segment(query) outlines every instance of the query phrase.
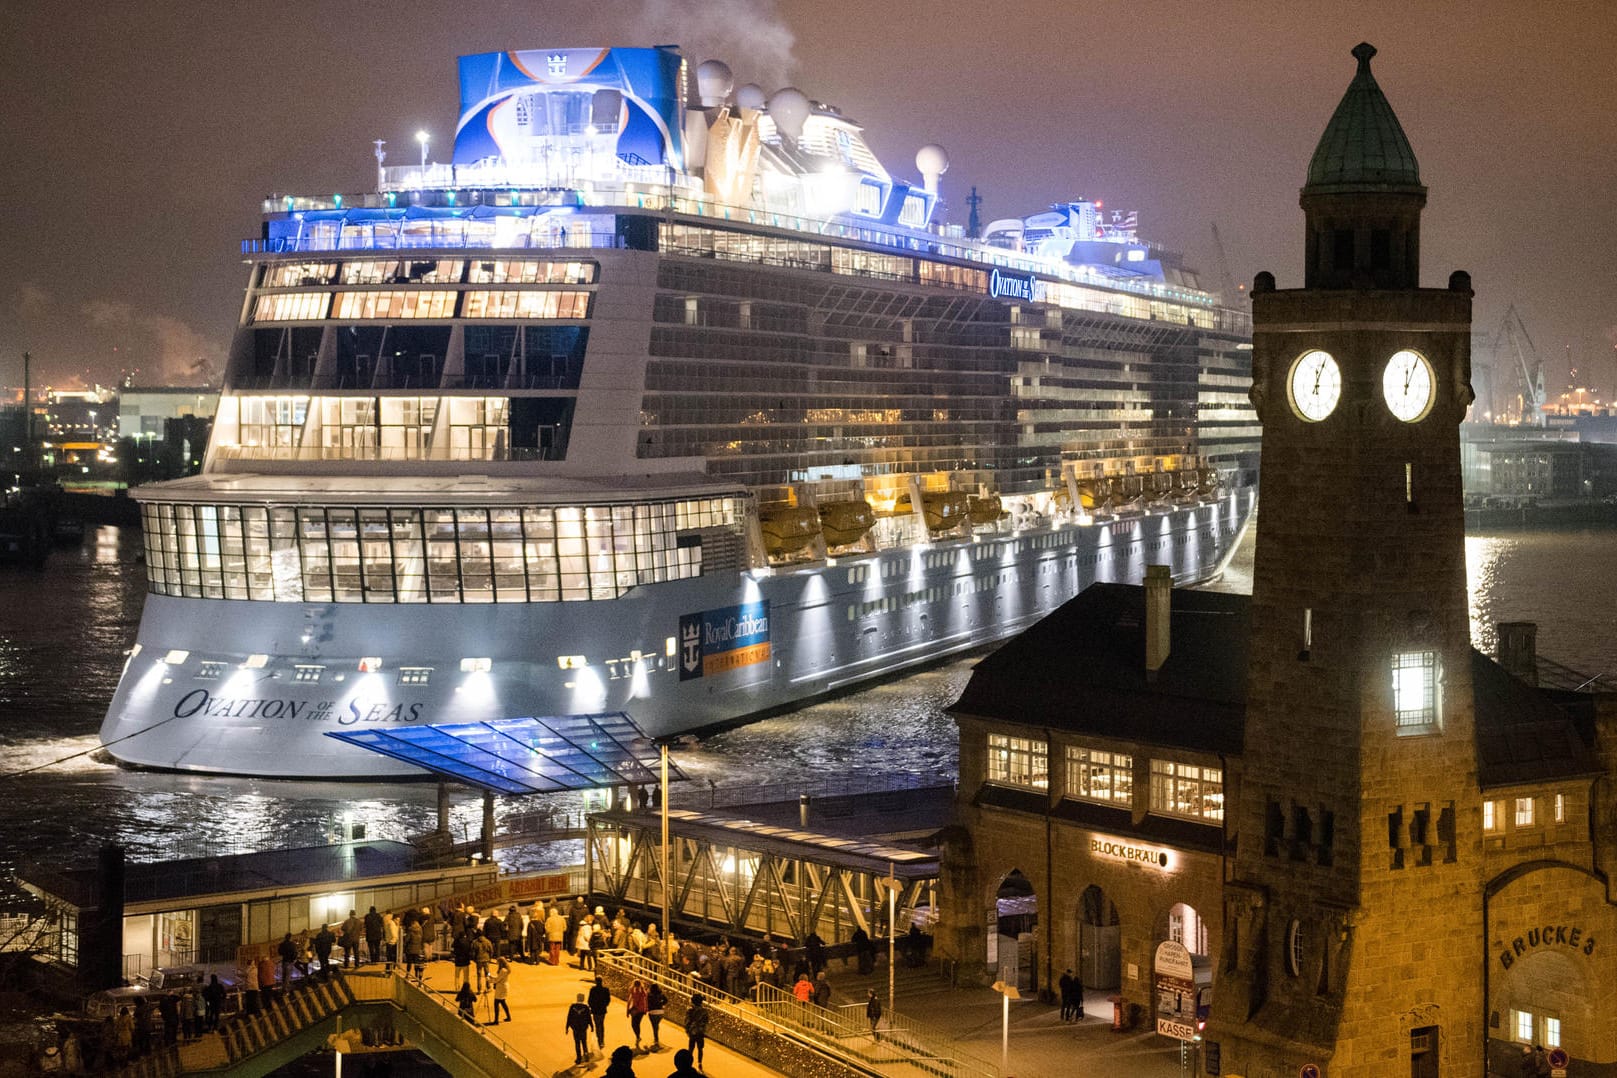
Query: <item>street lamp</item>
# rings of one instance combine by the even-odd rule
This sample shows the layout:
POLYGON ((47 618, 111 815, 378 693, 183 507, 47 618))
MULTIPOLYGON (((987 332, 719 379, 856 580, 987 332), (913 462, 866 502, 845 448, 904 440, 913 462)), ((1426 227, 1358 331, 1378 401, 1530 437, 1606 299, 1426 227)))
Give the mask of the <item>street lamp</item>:
POLYGON ((661 861, 660 867, 662 924, 661 955, 663 964, 667 965, 671 950, 669 943, 669 839, 668 742, 659 739, 660 757, 661 861))
POLYGON ((425 171, 428 161, 428 155, 429 133, 424 129, 418 130, 415 137, 421 148, 421 167, 425 171))
POLYGON ((1014 999, 1021 999, 1016 986, 999 980, 992 985, 993 990, 1002 994, 1002 1039, 1001 1078, 1009 1074, 1008 1038, 1009 1026, 1009 1004, 1014 999))

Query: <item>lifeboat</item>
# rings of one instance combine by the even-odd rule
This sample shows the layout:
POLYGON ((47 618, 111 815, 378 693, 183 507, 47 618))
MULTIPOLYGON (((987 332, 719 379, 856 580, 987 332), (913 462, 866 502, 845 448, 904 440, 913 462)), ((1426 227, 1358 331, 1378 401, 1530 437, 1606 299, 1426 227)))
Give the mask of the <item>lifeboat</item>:
POLYGON ((967 514, 973 525, 987 525, 995 523, 1008 515, 998 495, 989 495, 981 497, 973 496, 968 498, 967 514))
MULTIPOLYGON (((923 493, 921 510, 929 532, 944 531, 956 527, 969 518, 969 496, 963 492, 943 492, 923 493)), ((910 498, 907 494, 900 497, 894 507, 895 514, 912 511, 910 498)))
POLYGON ((1103 509, 1109 501, 1110 493, 1110 484, 1107 479, 1096 479, 1080 480, 1077 484, 1081 508, 1086 512, 1092 512, 1098 509, 1103 509))
POLYGON ((876 519, 874 512, 868 503, 862 499, 854 501, 836 502, 821 505, 818 509, 818 518, 821 531, 827 544, 833 547, 841 547, 857 542, 874 526, 876 519))
POLYGON ((772 557, 784 556, 796 553, 810 546, 821 534, 819 514, 812 508, 776 508, 761 511, 759 515, 760 528, 766 551, 772 557))

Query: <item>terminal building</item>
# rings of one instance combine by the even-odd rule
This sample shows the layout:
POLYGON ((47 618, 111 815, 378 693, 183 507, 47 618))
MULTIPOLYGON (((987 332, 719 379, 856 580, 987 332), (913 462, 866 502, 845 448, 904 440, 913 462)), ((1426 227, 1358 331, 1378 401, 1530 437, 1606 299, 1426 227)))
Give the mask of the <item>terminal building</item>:
POLYGON ((940 951, 1001 981, 1043 990, 1068 967, 1154 1016, 1181 1003, 1153 990, 1159 944, 1182 942, 1213 997, 1202 1049, 1204 1073, 1251 1078, 1513 1074, 1525 1044, 1564 1049, 1582 1074, 1617 1070, 1617 1014, 1602 1005, 1602 986, 1617 983, 1617 904, 1608 884, 1617 862, 1617 687, 1537 660, 1531 626, 1502 625, 1497 659, 1471 648, 1458 428, 1470 403, 1470 276, 1456 271, 1443 289, 1419 287, 1419 217, 1426 195, 1410 145, 1369 69, 1374 48, 1357 46, 1358 70, 1311 160, 1301 200, 1307 222, 1304 287, 1280 290, 1267 272, 1254 280, 1254 402, 1264 423, 1263 501, 1251 598, 1173 590, 1165 569, 1149 572, 1144 588, 1097 584, 981 664, 955 709, 961 726, 959 817, 941 871, 940 951))

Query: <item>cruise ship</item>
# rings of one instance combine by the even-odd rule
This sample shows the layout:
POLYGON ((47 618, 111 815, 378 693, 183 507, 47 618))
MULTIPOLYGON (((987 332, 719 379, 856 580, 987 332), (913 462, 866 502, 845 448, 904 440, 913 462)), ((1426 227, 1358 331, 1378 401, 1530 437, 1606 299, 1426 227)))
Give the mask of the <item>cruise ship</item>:
POLYGON ((1250 316, 1224 306, 1174 254, 1140 239, 1134 218, 1083 198, 978 229, 940 222, 941 147, 921 147, 911 179, 887 170, 852 117, 793 88, 736 87, 728 66, 664 48, 548 48, 463 56, 452 161, 391 164, 378 142, 375 191, 266 199, 261 235, 242 244, 250 273, 202 474, 139 489, 149 590, 137 637, 100 734, 110 756, 128 765, 242 775, 389 780, 426 773, 326 734, 449 722, 626 712, 650 736, 670 736, 776 710, 1015 634, 1092 582, 1138 580, 1148 563, 1167 563, 1181 583, 1218 574, 1254 510, 1259 432, 1248 400, 1250 316))

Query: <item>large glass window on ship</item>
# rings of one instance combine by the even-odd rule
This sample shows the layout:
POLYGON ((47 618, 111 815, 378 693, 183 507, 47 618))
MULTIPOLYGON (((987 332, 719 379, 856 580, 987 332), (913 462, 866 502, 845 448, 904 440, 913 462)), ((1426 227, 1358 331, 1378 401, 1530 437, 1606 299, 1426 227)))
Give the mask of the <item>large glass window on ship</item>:
POLYGON ((464 331, 464 363, 461 387, 477 389, 578 389, 588 335, 587 327, 567 326, 467 325, 464 331))

